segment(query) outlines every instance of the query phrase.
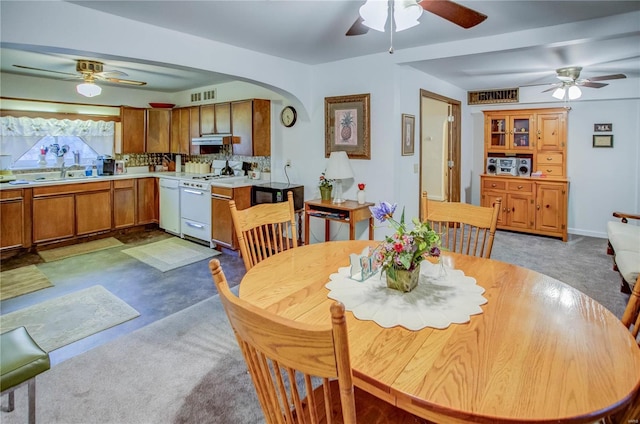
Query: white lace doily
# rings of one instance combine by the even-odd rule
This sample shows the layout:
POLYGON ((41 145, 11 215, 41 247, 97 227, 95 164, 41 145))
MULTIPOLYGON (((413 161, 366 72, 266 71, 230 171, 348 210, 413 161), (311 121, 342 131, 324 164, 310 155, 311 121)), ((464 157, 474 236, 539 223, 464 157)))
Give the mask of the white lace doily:
POLYGON ((440 276, 440 265, 435 265, 427 261, 422 261, 418 286, 410 292, 404 293, 386 287, 386 277, 379 272, 363 282, 349 278, 349 267, 339 268, 338 272, 330 275, 330 282, 324 286, 331 291, 327 297, 339 301, 360 320, 372 320, 381 326, 387 328, 399 325, 413 331, 428 327, 443 329, 454 323, 459 324, 468 322, 471 315, 483 313, 480 307, 488 301, 482 295, 485 289, 477 285, 473 277, 465 276, 463 272, 445 266, 446 275, 440 276))

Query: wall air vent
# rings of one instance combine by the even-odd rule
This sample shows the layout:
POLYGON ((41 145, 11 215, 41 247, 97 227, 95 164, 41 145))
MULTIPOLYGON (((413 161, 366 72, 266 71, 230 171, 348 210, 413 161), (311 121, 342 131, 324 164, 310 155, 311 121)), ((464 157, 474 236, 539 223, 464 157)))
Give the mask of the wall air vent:
POLYGON ((203 94, 203 100, 214 100, 216 97, 216 91, 214 88, 213 90, 205 91, 201 94, 203 94))
POLYGON ((198 102, 202 100, 202 98, 201 93, 192 93, 190 97, 191 97, 191 102, 198 102))
POLYGON ((468 92, 468 105, 490 104, 511 103, 518 103, 519 99, 519 88, 509 88, 507 89, 484 90, 478 91, 472 91, 468 92))

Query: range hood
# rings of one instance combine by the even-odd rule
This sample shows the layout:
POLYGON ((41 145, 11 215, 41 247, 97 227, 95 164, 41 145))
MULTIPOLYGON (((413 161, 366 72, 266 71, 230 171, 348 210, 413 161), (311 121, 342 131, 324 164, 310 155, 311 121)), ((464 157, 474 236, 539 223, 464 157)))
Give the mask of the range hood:
POLYGON ((193 137, 191 141, 192 145, 203 146, 203 145, 214 146, 221 146, 227 144, 232 144, 232 139, 231 134, 212 134, 210 135, 203 135, 202 137, 194 138, 193 137))

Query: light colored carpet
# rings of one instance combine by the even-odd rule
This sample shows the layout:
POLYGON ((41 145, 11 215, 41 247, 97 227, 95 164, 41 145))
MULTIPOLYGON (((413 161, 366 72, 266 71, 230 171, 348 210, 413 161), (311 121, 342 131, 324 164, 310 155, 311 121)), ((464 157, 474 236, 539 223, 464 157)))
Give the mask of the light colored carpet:
POLYGON ((135 247, 123 250, 121 251, 163 272, 180 267, 221 254, 220 252, 177 237, 173 237, 168 239, 135 247))
MULTIPOLYGON (((265 422, 246 366, 219 299, 216 295, 137 331, 56 365, 37 378, 37 422, 51 424, 188 424, 256 424, 265 422)), ((27 415, 26 400, 27 389, 16 390, 16 409, 11 413, 2 412, 1 420, 3 424, 25 424, 27 415)), ((231 290, 237 293, 237 286, 231 290)))
POLYGON ((45 262, 52 262, 70 257, 121 246, 124 244, 113 237, 100 239, 68 246, 37 252, 45 262))
POLYGON ((56 298, 7 314, 0 316, 0 332, 4 332, 20 326, 25 326, 30 334, 43 350, 49 352, 58 348, 141 315, 136 310, 101 286, 94 286, 89 288, 56 298))
POLYGON ((53 286, 47 277, 38 269, 36 265, 30 265, 23 267, 6 271, 0 272, 0 300, 8 299, 53 286))

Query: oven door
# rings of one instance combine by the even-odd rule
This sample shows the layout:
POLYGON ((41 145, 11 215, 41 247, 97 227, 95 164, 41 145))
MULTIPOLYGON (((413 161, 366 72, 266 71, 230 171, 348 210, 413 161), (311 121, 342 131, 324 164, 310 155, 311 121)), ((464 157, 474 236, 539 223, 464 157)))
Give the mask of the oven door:
POLYGON ((210 196, 209 191, 199 190, 193 188, 181 187, 180 198, 180 204, 181 216, 182 218, 202 223, 209 224, 211 219, 211 213, 210 196))

